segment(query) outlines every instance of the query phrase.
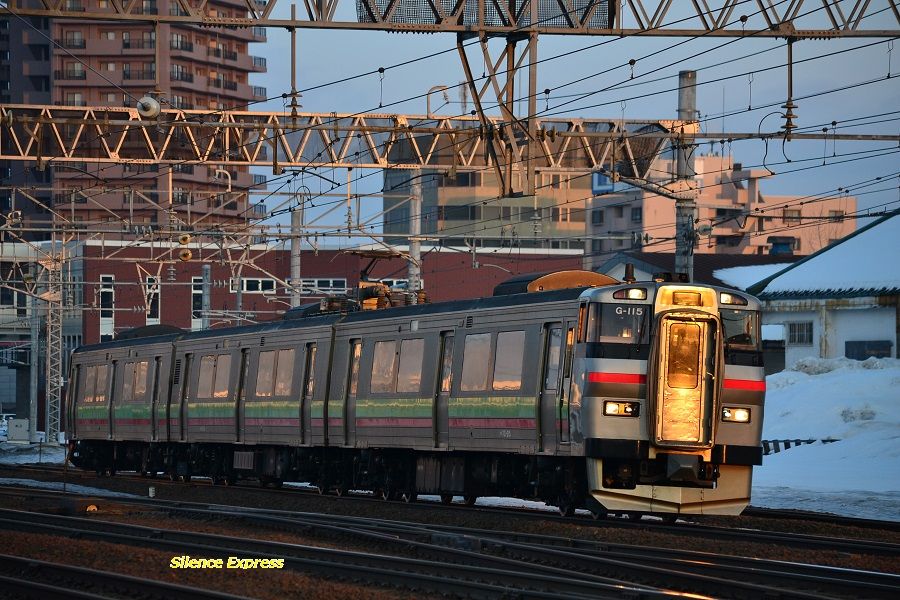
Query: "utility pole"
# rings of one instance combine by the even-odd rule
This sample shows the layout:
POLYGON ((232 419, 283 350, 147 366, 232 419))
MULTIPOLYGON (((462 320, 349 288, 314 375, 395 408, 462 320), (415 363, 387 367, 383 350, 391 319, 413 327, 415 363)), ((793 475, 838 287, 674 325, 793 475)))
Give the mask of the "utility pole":
MULTIPOLYGON (((38 315, 38 305, 39 301, 36 295, 32 294, 29 299, 29 316, 31 348, 30 346, 29 395, 29 442, 37 442, 38 400, 38 391, 40 351, 40 321, 38 315)), ((33 276, 36 264, 31 266, 33 276)))
MULTIPOLYGON (((208 330, 210 325, 211 295, 211 266, 205 263, 202 267, 202 282, 201 317, 201 330, 208 330)), ((242 282, 238 280, 237 285, 241 286, 242 282)))
MULTIPOLYGON (((676 199, 676 234, 675 273, 686 273, 689 281, 693 281, 693 256, 697 210, 696 201, 687 199, 676 199)), ((696 119, 696 71, 679 71, 678 120, 690 121, 696 119)), ((688 145, 683 139, 679 143, 676 155, 676 175, 679 180, 690 180, 695 176, 694 163, 694 145, 688 145)))
POLYGON ((421 277, 420 265, 421 251, 420 245, 422 208, 422 197, 421 170, 413 177, 410 183, 410 228, 408 241, 409 251, 408 282, 408 288, 413 297, 413 303, 417 303, 421 277))
POLYGON ((303 203, 302 196, 298 195, 301 199, 291 212, 290 270, 291 286, 290 303, 291 307, 297 307, 302 303, 301 284, 301 233, 303 225, 303 203))

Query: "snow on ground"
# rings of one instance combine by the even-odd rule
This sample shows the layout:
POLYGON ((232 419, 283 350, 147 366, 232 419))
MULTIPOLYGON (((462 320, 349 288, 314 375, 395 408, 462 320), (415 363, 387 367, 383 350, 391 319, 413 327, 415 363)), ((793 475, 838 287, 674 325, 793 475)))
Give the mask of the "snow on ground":
POLYGON ((130 494, 68 483, 58 482, 50 482, 16 478, 0 478, 0 486, 16 486, 61 491, 65 489, 67 493, 91 496, 121 498, 138 496, 130 494))
MULTIPOLYGON (((900 359, 870 359, 862 362, 845 359, 810 359, 802 360, 787 370, 768 377, 763 439, 769 440, 836 439, 841 441, 800 446, 764 457, 763 466, 755 468, 751 503, 755 506, 828 512, 848 516, 900 521, 900 359)), ((62 464, 65 449, 51 444, 31 445, 0 443, 0 464, 47 462, 62 464)), ((544 507, 541 503, 502 498, 479 498, 478 505, 544 507)), ((427 501, 439 501, 439 497, 422 497, 427 501)), ((5 479, 0 484, 13 485, 10 481, 22 481, 5 479)), ((87 493, 98 494, 102 491, 89 488, 87 493)))
POLYGON ((803 439, 837 439, 841 441, 800 446, 764 457, 763 465, 754 469, 752 503, 756 506, 813 510, 852 516, 894 520, 900 520, 900 394, 900 359, 869 359, 863 362, 845 359, 809 359, 802 360, 788 370, 768 376, 763 438, 768 440, 803 439))

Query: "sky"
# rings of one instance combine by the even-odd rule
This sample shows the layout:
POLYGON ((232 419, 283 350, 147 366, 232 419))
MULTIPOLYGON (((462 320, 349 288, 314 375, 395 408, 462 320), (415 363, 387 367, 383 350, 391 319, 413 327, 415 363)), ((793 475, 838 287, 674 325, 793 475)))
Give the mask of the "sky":
MULTIPOLYGON (((751 506, 805 510, 862 518, 900 521, 900 396, 900 359, 873 359, 864 360, 806 358, 784 371, 768 376, 763 432, 763 440, 813 439, 815 443, 764 456, 762 467, 754 467, 751 506), (826 439, 839 441, 822 443, 826 439)), ((0 442, 0 464, 18 464, 38 461, 37 450, 0 442)), ((478 504, 547 508, 542 503, 500 498, 479 498, 478 504)), ((64 458, 63 450, 43 448, 45 462, 61 463, 64 458)), ((21 480, 0 479, 0 485, 21 485, 21 480)), ((439 497, 423 497, 423 500, 439 501, 439 497)))
MULTIPOLYGON (((698 70, 698 108, 702 129, 710 133, 776 131, 784 124, 779 114, 787 89, 786 44, 784 39, 684 38, 618 38, 542 35, 539 40, 538 109, 546 114, 593 118, 670 119, 676 117, 678 70, 698 70), (629 58, 636 61, 633 69, 628 66, 629 58)), ((458 85, 464 78, 454 35, 299 29, 298 34, 298 87, 303 91, 302 111, 426 114, 425 92, 436 84, 451 87, 447 106, 439 94, 432 94, 432 111, 446 116, 462 113, 458 85), (386 69, 382 79, 377 72, 380 66, 386 69)), ((840 130, 846 133, 900 133, 900 52, 883 39, 862 38, 795 42, 794 47, 793 91, 798 125, 819 132, 836 120, 840 126, 855 118, 871 124, 840 130), (845 86, 848 90, 822 94, 845 86)), ((888 202, 898 207, 900 148, 891 142, 812 141, 770 142, 757 140, 704 144, 699 152, 730 153, 745 166, 767 167, 776 174, 762 184, 763 194, 843 193, 864 181, 870 183, 859 197, 859 208, 877 210, 888 202), (870 181, 878 176, 888 178, 881 182, 870 181)), ((269 98, 290 91, 290 37, 285 30, 269 29, 267 44, 252 44, 249 52, 268 58, 268 73, 251 76, 251 83, 267 87, 269 98)), ((872 2, 866 29, 899 29, 894 16, 878 2, 872 2)), ((376 172, 360 180, 353 192, 375 192, 381 188, 382 179, 376 172)), ((803 3, 804 10, 818 11, 803 23, 827 28, 820 3, 803 3)), ((481 74, 483 61, 474 45, 468 52, 477 78, 481 74)), ((340 4, 337 15, 352 19, 353 2, 340 4)), ((280 99, 253 108, 282 111, 285 103, 280 99)), ((740 9, 752 15, 747 28, 761 21, 753 13, 756 2, 740 9)), ((289 3, 277 4, 273 17, 288 16, 289 3)), ((527 96, 527 81, 517 82, 517 98, 527 96)), ((346 173, 321 171, 336 181, 346 180, 346 173)), ((674 8, 667 21, 686 16, 674 8)))

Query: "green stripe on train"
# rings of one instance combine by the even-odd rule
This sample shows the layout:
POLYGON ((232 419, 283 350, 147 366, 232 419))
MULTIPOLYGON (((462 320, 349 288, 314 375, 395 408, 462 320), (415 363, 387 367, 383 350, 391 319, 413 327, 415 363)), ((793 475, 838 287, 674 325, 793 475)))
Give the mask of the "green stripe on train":
POLYGON ((450 398, 448 405, 448 413, 450 418, 535 418, 536 398, 528 396, 511 396, 493 397, 472 397, 450 398))
POLYGON ((433 400, 429 398, 361 398, 356 400, 356 418, 379 418, 386 417, 409 418, 430 418, 433 413, 433 400))

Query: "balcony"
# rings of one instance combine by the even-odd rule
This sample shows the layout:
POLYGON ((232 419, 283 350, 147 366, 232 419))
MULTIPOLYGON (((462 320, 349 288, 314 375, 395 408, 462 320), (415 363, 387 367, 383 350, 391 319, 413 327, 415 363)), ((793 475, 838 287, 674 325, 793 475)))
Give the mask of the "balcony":
POLYGON ((151 70, 141 70, 139 71, 131 71, 123 72, 123 80, 156 80, 156 75, 155 71, 151 70))
POLYGON ((54 72, 54 79, 59 80, 86 80, 86 72, 82 70, 58 70, 54 72))
POLYGON ((68 39, 56 40, 55 43, 59 46, 66 49, 86 49, 86 39, 78 39, 70 38, 68 39))
POLYGON ((151 49, 155 49, 156 45, 155 40, 147 39, 134 40, 130 40, 122 39, 122 45, 123 49, 142 49, 146 50, 151 49))
POLYGON ((236 91, 238 86, 237 82, 229 80, 221 79, 210 79, 209 84, 213 87, 226 89, 227 90, 236 91))
POLYGON ((189 52, 193 52, 194 48, 194 44, 192 42, 185 40, 172 40, 170 43, 170 49, 175 50, 179 50, 189 52))
POLYGON ((215 48, 208 48, 208 55, 229 60, 236 61, 238 57, 237 52, 225 49, 215 48))
POLYGON ((194 78, 193 74, 188 72, 182 71, 171 71, 170 76, 173 81, 180 81, 190 83, 194 83, 194 78))

